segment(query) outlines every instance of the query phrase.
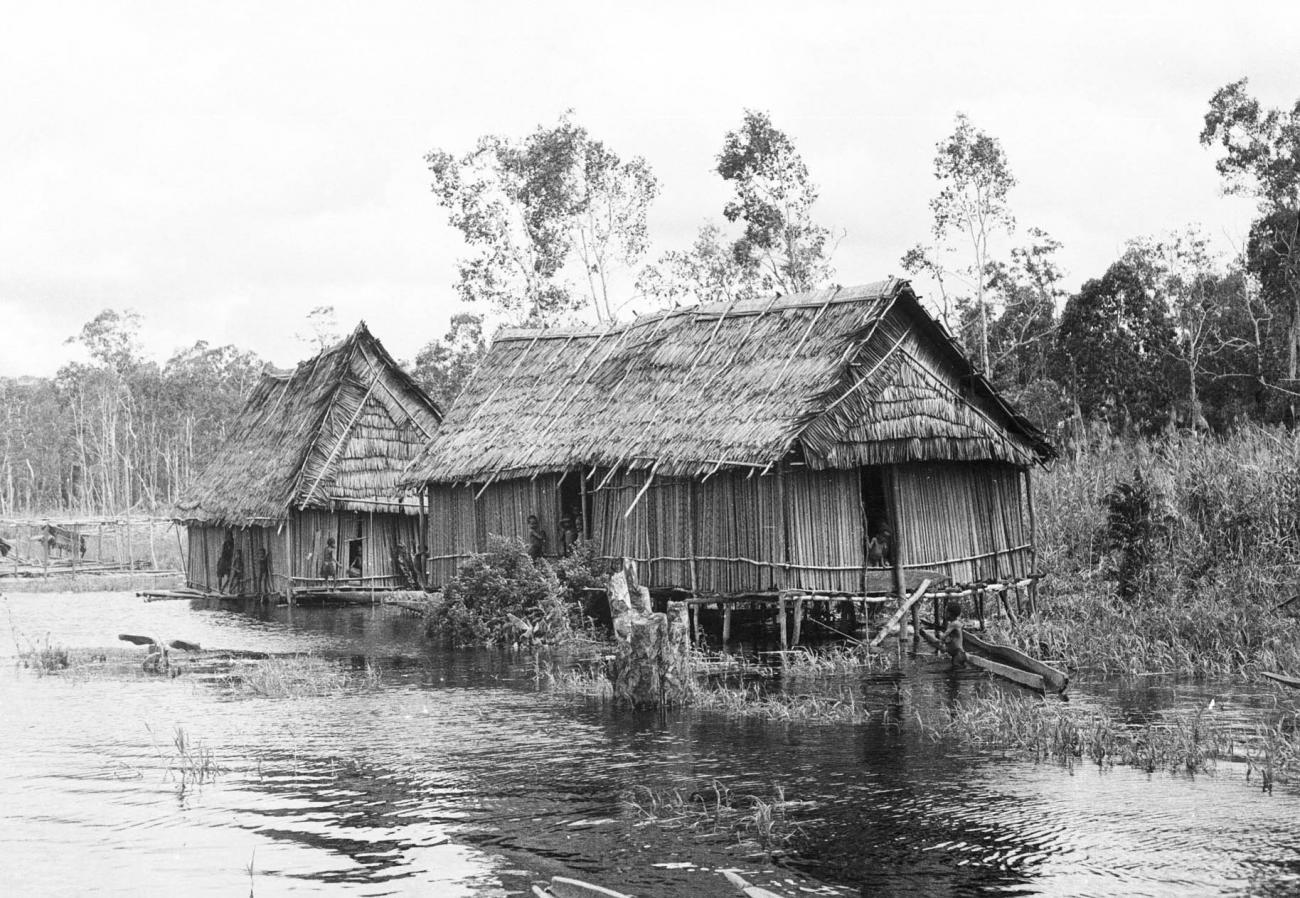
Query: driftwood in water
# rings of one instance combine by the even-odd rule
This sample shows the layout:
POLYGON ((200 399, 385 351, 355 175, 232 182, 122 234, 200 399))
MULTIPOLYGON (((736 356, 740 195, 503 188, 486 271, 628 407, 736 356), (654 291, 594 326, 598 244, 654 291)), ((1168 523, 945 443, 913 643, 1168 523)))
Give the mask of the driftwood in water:
POLYGON ((653 612, 648 588, 638 585, 634 563, 625 560, 623 569, 610 577, 608 598, 616 640, 616 653, 609 672, 616 700, 638 707, 659 707, 684 703, 689 697, 689 625, 686 602, 669 602, 667 614, 653 612))

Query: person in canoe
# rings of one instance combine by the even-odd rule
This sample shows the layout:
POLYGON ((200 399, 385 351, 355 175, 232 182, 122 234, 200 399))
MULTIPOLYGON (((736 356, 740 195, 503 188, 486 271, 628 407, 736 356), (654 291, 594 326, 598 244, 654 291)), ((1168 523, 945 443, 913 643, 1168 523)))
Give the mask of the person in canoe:
POLYGON ((961 603, 954 600, 947 603, 945 611, 945 627, 941 641, 942 648, 950 655, 955 666, 965 666, 966 658, 962 628, 960 621, 961 613, 961 603))

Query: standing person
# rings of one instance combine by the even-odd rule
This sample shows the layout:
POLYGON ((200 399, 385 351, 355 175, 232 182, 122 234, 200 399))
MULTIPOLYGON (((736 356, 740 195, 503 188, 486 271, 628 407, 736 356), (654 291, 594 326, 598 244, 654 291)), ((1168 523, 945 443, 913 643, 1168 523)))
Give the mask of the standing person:
POLYGON ((560 547, 562 556, 571 556, 579 537, 579 532, 575 525, 571 516, 566 515, 561 521, 560 530, 560 547))
POLYGON ((232 595, 242 595, 242 589, 245 576, 245 564, 242 549, 235 549, 234 552, 231 567, 231 574, 229 584, 232 595))
POLYGON ((230 582, 234 550, 233 533, 228 530, 222 544, 217 565, 218 592, 223 593, 230 582))
POLYGON ((869 567, 884 567, 892 562, 892 532, 887 524, 882 523, 878 526, 876 534, 869 541, 867 554, 869 567))
POLYGON ((414 564, 408 549, 403 541, 397 541, 394 556, 394 561, 396 574, 402 586, 408 588, 414 588, 418 587, 414 569, 414 564))
POLYGON ((418 551, 415 556, 416 572, 419 588, 426 589, 426 579, 428 568, 429 552, 429 548, 427 544, 421 544, 418 551))
POLYGON ((535 561, 543 557, 546 552, 548 538, 546 533, 540 527, 539 520, 536 515, 528 515, 527 522, 529 527, 528 538, 528 555, 535 561))
POLYGON ((322 559, 320 567, 320 577, 326 582, 326 586, 330 588, 337 588, 337 580, 339 569, 335 538, 331 536, 327 539, 326 546, 322 554, 322 559))
POLYGON ((254 569, 255 573, 256 591, 259 597, 264 597, 270 593, 271 589, 270 562, 270 554, 266 546, 260 545, 256 548, 254 569))

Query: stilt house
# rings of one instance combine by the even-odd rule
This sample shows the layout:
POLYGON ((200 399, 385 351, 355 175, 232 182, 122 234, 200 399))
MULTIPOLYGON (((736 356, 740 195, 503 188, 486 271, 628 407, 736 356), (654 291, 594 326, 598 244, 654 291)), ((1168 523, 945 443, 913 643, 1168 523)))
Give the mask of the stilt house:
POLYGON ((428 497, 431 580, 443 584, 470 554, 484 550, 489 533, 524 538, 529 514, 537 516, 555 554, 560 520, 569 516, 606 558, 636 558, 647 586, 678 588, 699 595, 737 596, 795 589, 842 595, 894 594, 911 572, 936 570, 958 583, 1002 581, 1029 575, 1035 566, 1028 471, 1054 454, 1043 434, 999 397, 937 321, 925 311, 907 282, 892 279, 864 286, 678 309, 601 328, 512 329, 498 333, 485 359, 414 470, 428 497), (872 551, 870 540, 892 530, 888 551, 872 551))
POLYGON ((400 496, 399 479, 405 468, 435 434, 442 412, 361 323, 349 337, 288 372, 267 371, 253 390, 225 446, 178 502, 172 517, 188 529, 187 582, 195 588, 217 590, 222 546, 230 538, 243 560, 244 578, 234 591, 259 593, 257 560, 265 551, 276 592, 325 586, 322 564, 331 537, 340 587, 387 589, 405 585, 395 558, 399 540, 414 557, 421 543, 417 498, 400 496))

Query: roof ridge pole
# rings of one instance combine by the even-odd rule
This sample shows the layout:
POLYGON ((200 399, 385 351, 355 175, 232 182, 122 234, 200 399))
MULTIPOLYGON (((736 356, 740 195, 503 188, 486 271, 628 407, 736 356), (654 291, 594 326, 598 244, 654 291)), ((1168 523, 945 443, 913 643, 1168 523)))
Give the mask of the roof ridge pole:
POLYGON ((341 433, 333 448, 323 464, 312 487, 299 505, 300 510, 305 509, 308 503, 313 497, 315 492, 334 458, 358 420, 380 376, 380 372, 376 372, 375 376, 366 392, 362 397, 355 412, 341 433))

